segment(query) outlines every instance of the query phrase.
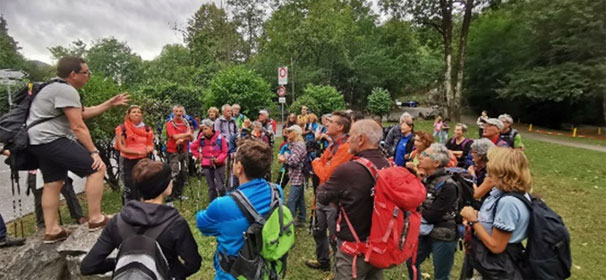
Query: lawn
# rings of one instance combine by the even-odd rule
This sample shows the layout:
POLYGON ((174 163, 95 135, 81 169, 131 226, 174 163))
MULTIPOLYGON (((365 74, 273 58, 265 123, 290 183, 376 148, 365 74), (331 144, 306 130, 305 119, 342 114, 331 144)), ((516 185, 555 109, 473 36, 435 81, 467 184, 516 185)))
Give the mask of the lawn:
MULTIPOLYGON (((600 213, 606 194, 606 165, 604 161, 606 154, 525 139, 526 153, 529 159, 533 178, 533 192, 542 196, 550 207, 562 216, 570 232, 573 260, 572 279, 599 279, 606 275, 606 267, 599 264, 606 259, 606 237, 602 233, 606 232, 606 221, 600 213)), ((203 177, 200 183, 194 176, 185 191, 189 199, 175 205, 189 222, 199 247, 199 251, 203 259, 202 269, 190 279, 212 279, 214 274, 212 263, 212 257, 216 244, 215 238, 202 236, 195 226, 195 213, 201 208, 207 207, 206 184, 203 177), (199 201, 197 189, 201 183, 199 201)), ((314 258, 314 241, 307 228, 299 228, 296 232, 296 244, 289 256, 288 279, 323 279, 329 273, 322 273, 306 268, 303 261, 314 258)), ((103 208, 106 213, 116 213, 120 207, 120 194, 107 188, 103 201, 103 208)), ((385 279, 407 279, 406 267, 400 266, 386 271, 385 279)), ((458 279, 463 252, 458 251, 451 275, 453 279, 458 279)), ((26 226, 26 233, 31 234, 35 229, 34 215, 28 215, 24 219, 26 226)), ((416 129, 430 131, 431 121, 416 121, 416 129)), ((432 274, 431 262, 427 260, 422 267, 423 272, 432 274)), ((312 190, 307 188, 306 197, 309 212, 312 199, 312 190)), ((478 135, 475 126, 470 126, 469 135, 478 135)), ((62 206, 62 217, 69 217, 66 207, 62 206)), ((278 164, 273 164, 273 174, 277 174, 278 164)), ((287 194, 290 187, 285 187, 287 194)), ((12 231, 11 225, 8 231, 12 231)))

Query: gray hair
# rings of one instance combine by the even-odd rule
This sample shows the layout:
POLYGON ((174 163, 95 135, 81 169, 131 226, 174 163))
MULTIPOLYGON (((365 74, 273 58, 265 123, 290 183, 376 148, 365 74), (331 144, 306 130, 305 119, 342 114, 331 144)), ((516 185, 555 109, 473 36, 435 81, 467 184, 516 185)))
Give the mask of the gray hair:
POLYGON ((495 145, 493 142, 486 138, 482 138, 477 140, 476 140, 472 143, 471 147, 471 151, 475 151, 480 157, 485 158, 490 148, 495 147, 495 145))
POLYGON ((434 152, 429 156, 432 160, 437 161, 440 163, 440 167, 444 167, 445 166, 449 163, 450 159, 450 154, 448 150, 444 144, 440 143, 432 143, 429 148, 434 152))
POLYGON ((229 104, 224 104, 221 108, 222 112, 226 111, 226 108, 229 108, 230 111, 232 106, 229 104))
POLYGON ((184 109, 183 110, 185 116, 187 114, 185 108, 181 105, 177 105, 179 104, 175 105, 174 105, 172 109, 172 111, 173 111, 178 108, 184 109))
POLYGON ((369 142, 373 146, 378 146, 382 138, 383 133, 381 128, 375 121, 367 119, 363 119, 354 123, 349 133, 352 134, 351 131, 353 131, 361 135, 365 135, 369 142))
POLYGON ((214 124, 212 120, 208 119, 205 119, 200 122, 200 127, 204 126, 214 128, 214 124))
POLYGON ((263 126, 261 122, 259 121, 253 121, 252 124, 252 128, 259 127, 259 128, 263 128, 263 126))
POLYGON ((259 114, 262 114, 266 116, 269 116, 269 112, 266 110, 261 110, 260 109, 259 114))
POLYGON ((232 105, 231 104, 232 109, 235 108, 241 109, 241 106, 239 104, 235 103, 232 105))
POLYGON ((413 121, 413 119, 411 115, 407 112, 404 112, 400 117, 399 122, 401 125, 404 121, 408 120, 413 121))
POLYGON ((510 115, 505 113, 505 114, 498 115, 500 116, 497 118, 503 122, 508 122, 509 124, 513 124, 513 120, 511 116, 510 115))
POLYGON ((467 132, 468 128, 466 124, 462 123, 457 123, 455 127, 457 126, 461 127, 461 128, 464 133, 467 132))

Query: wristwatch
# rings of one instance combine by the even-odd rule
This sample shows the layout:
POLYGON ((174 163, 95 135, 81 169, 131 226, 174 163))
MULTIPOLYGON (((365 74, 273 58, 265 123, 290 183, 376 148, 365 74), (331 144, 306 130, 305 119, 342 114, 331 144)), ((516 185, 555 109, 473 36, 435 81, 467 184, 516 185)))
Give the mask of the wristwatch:
POLYGON ((99 151, 96 149, 90 152, 91 156, 93 154, 99 154, 99 151))

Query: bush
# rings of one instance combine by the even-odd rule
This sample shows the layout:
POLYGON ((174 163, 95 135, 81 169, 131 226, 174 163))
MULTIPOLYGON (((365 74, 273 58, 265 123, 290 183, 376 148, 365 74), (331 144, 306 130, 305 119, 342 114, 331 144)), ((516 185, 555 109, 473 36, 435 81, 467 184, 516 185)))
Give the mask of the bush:
MULTIPOLYGON (((316 102, 319 107, 318 109, 313 111, 319 116, 323 114, 331 113, 333 111, 345 109, 347 105, 346 104, 343 95, 337 91, 335 87, 331 86, 327 86, 317 85, 308 84, 304 90, 303 96, 309 96, 313 98, 316 102)), ((299 110, 297 113, 301 111, 299 110)))
POLYGON ((178 104, 184 106, 186 113, 193 116, 201 114, 202 106, 203 92, 199 87, 192 85, 185 85, 165 80, 159 80, 141 87, 138 92, 141 98, 150 97, 158 100, 162 100, 170 105, 165 109, 164 114, 167 115, 171 113, 172 105, 178 104))
POLYGON ((303 106, 307 106, 308 108, 308 112, 310 111, 315 114, 319 116, 320 118, 321 114, 319 114, 320 110, 320 106, 319 106, 317 101, 312 97, 308 95, 304 95, 298 98, 297 98, 295 102, 291 104, 289 108, 288 109, 290 113, 300 114, 302 105, 303 106))
POLYGON ((391 107, 393 102, 389 93, 387 90, 380 88, 374 88, 368 98, 367 110, 371 113, 377 115, 381 117, 389 113, 391 107))
POLYGON ((233 66, 220 72, 210 81, 208 89, 204 92, 204 104, 207 108, 213 106, 220 108, 224 104, 232 104, 237 103, 241 105, 242 111, 245 115, 252 117, 256 116, 259 110, 265 108, 272 108, 272 99, 274 96, 270 89, 270 85, 253 71, 241 66, 233 66))

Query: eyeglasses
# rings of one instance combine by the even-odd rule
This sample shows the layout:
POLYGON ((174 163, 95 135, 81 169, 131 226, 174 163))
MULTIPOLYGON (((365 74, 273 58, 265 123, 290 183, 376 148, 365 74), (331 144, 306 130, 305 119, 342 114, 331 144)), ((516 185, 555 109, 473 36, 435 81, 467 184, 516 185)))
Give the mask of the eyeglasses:
POLYGON ((88 75, 88 76, 92 75, 92 72, 89 70, 87 70, 83 72, 76 72, 79 74, 88 75))
POLYGON ((428 157, 432 159, 433 159, 431 154, 430 154, 426 151, 424 151, 420 153, 420 156, 423 157, 428 157))

